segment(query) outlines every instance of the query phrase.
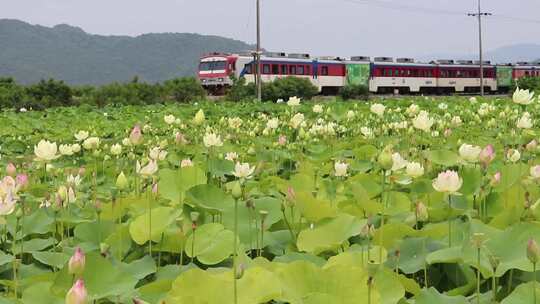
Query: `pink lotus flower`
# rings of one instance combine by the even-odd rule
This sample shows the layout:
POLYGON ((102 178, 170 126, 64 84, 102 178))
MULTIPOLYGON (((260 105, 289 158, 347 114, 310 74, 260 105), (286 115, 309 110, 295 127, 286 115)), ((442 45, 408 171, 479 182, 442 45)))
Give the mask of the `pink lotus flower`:
POLYGON ((80 275, 84 272, 85 266, 85 255, 81 248, 77 247, 73 255, 70 259, 68 263, 68 270, 69 274, 76 275, 80 275))
POLYGON ((67 304, 87 304, 88 302, 88 294, 86 288, 82 279, 78 279, 75 283, 71 289, 70 289, 66 295, 65 302, 67 304))
POLYGON ((15 176, 16 172, 16 168, 14 164, 13 163, 9 163, 6 167, 6 173, 10 176, 15 176))
POLYGON ((281 146, 282 146, 286 145, 287 141, 287 137, 284 135, 280 135, 278 140, 278 144, 281 146))
POLYGON ((139 145, 142 141, 142 132, 140 126, 141 125, 135 125, 135 126, 132 130, 129 138, 132 144, 135 145, 139 145))
POLYGON ((23 173, 16 175, 16 183, 19 188, 22 189, 26 188, 28 186, 29 180, 27 175, 23 173))
POLYGON ((478 157, 480 162, 485 166, 487 167, 494 159, 495 157, 495 152, 493 146, 490 144, 481 150, 481 151, 478 157))
POLYGON ((491 185, 494 186, 499 184, 501 180, 501 172, 496 172, 493 176, 491 180, 491 185))

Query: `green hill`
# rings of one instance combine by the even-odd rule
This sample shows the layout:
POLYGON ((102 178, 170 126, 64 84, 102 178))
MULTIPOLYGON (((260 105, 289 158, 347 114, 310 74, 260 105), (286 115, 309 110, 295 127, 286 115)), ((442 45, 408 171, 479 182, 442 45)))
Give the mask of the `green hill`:
POLYGON ((200 54, 217 51, 237 52, 251 50, 252 46, 240 41, 214 36, 208 36, 186 33, 145 34, 137 37, 121 36, 105 36, 88 34, 79 28, 66 25, 58 25, 52 28, 29 24, 18 20, 0 19, 0 76, 10 76, 22 83, 31 83, 50 77, 63 80, 70 84, 102 84, 117 81, 128 81, 137 75, 142 81, 155 82, 182 76, 190 76, 195 75, 200 54))

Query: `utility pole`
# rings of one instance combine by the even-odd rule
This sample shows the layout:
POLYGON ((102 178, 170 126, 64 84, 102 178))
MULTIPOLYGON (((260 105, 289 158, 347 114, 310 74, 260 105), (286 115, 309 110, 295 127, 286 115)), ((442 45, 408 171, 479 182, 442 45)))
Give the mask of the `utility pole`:
POLYGON ((481 7, 481 0, 478 0, 478 9, 477 13, 469 13, 468 16, 478 17, 479 35, 479 46, 480 80, 480 90, 481 96, 484 96, 484 68, 483 55, 482 34, 482 17, 485 16, 489 16, 493 15, 490 13, 486 13, 482 12, 481 7))
POLYGON ((260 20, 260 0, 256 0, 257 20, 257 38, 256 61, 256 77, 257 97, 257 101, 261 101, 262 99, 262 92, 261 69, 261 43, 260 20))

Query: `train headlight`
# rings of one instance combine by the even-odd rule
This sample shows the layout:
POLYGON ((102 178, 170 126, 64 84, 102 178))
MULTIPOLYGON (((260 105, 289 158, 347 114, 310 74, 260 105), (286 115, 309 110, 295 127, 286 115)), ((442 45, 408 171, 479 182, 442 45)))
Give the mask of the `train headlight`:
POLYGON ((224 80, 224 78, 219 78, 218 80, 219 82, 223 82, 224 80))
POLYGON ((205 83, 207 82, 207 79, 202 79, 202 82, 205 83))

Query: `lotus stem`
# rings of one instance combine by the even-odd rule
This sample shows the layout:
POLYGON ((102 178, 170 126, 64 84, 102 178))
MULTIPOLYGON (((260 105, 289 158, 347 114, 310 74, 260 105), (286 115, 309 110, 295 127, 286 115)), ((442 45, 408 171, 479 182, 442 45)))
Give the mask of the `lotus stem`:
POLYGON ((533 296, 534 302, 532 303, 536 304, 537 303, 536 288, 536 263, 533 263, 533 296))
POLYGON ((448 195, 448 240, 449 248, 453 247, 452 246, 452 224, 451 220, 452 210, 452 206, 451 195, 448 195))
POLYGON ((147 195, 147 200, 148 206, 147 204, 148 209, 149 219, 149 230, 148 228, 149 236, 148 235, 149 242, 149 253, 151 258, 152 256, 152 220, 151 201, 151 186, 147 195))
POLYGON ((480 263, 481 251, 481 247, 477 248, 477 279, 476 294, 477 292, 476 303, 479 304, 480 302, 480 279, 481 281, 480 274, 480 263))
POLYGON ((234 299, 234 303, 236 304, 238 303, 237 284, 237 266, 238 268, 237 262, 238 250, 237 246, 238 246, 237 240, 238 234, 238 199, 235 199, 234 216, 234 228, 233 249, 234 250, 233 257, 233 279, 234 295, 233 293, 234 299))

